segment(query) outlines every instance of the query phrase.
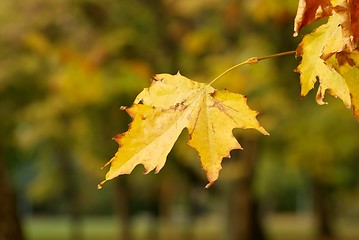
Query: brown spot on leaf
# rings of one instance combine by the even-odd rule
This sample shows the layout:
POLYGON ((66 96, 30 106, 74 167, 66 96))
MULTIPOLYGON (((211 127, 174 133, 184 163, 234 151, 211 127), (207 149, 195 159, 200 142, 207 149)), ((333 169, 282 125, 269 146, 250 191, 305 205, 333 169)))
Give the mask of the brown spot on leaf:
POLYGON ((355 66, 356 65, 355 61, 351 58, 349 56, 347 52, 341 52, 336 54, 336 58, 339 65, 340 66, 341 66, 347 63, 351 66, 355 66))
POLYGON ((111 139, 115 140, 118 144, 120 140, 124 135, 124 133, 120 133, 122 134, 118 134, 111 139))

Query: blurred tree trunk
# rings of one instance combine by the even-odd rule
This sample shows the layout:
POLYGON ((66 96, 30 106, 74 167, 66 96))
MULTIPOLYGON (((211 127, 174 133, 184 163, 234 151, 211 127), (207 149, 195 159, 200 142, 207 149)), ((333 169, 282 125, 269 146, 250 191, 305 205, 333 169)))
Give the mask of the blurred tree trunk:
POLYGON ((244 141, 245 151, 241 152, 241 157, 237 160, 242 161, 242 164, 244 175, 234 183, 233 190, 230 197, 231 198, 229 205, 229 220, 231 234, 227 237, 230 239, 241 240, 263 240, 267 239, 264 232, 259 211, 259 206, 258 201, 254 195, 252 185, 257 158, 256 154, 257 150, 258 140, 256 139, 244 141))
POLYGON ((331 240, 335 239, 335 236, 333 228, 333 218, 331 209, 332 209, 331 205, 330 198, 329 186, 321 181, 321 180, 314 177, 312 180, 313 194, 313 201, 315 217, 316 217, 318 236, 318 240, 331 240))
MULTIPOLYGON (((166 175, 160 180, 162 180, 160 184, 158 197, 159 221, 159 226, 164 225, 162 226, 168 227, 171 223, 172 225, 171 218, 171 207, 173 203, 173 197, 175 193, 174 190, 174 183, 170 176, 166 175)), ((170 231, 166 231, 162 237, 160 233, 159 234, 159 239, 168 239, 172 236, 170 231)))
POLYGON ((64 198, 66 202, 70 219, 70 238, 74 240, 79 240, 83 239, 82 223, 81 202, 81 196, 78 184, 77 178, 77 174, 75 167, 74 162, 69 152, 68 147, 66 147, 66 143, 60 141, 57 145, 56 153, 56 157, 57 163, 65 185, 64 198))
POLYGON ((24 239, 19 217, 17 213, 15 195, 12 189, 6 173, 6 169, 1 149, 0 150, 0 220, 0 240, 20 240, 24 239))
POLYGON ((124 178, 116 182, 116 187, 115 196, 118 215, 120 219, 121 228, 121 233, 119 237, 120 240, 132 240, 133 238, 131 233, 131 229, 130 206, 130 193, 128 184, 126 182, 126 177, 122 177, 124 178))

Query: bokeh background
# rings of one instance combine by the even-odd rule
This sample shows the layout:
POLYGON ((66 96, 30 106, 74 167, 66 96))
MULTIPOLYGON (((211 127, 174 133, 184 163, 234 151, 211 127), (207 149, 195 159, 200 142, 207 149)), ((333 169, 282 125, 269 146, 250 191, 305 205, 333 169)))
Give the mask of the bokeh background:
MULTIPOLYGON (((188 131, 184 131, 169 156, 166 165, 159 174, 142 175, 143 167, 137 167, 131 175, 120 177, 105 184, 102 190, 97 190, 97 183, 103 180, 107 169, 100 169, 115 153, 118 146, 111 138, 117 134, 126 131, 131 118, 118 108, 123 105, 130 106, 137 94, 145 87, 149 86, 151 77, 156 73, 180 73, 196 81, 208 82, 231 66, 254 56, 258 57, 295 49, 302 37, 293 38, 293 21, 297 6, 297 0, 101 0, 6 0, 0 2, 0 240, 126 239, 191 239, 195 240, 228 239, 254 240, 337 239, 359 240, 359 190, 358 186, 359 154, 359 124, 339 99, 327 98, 329 105, 317 106, 313 91, 305 99, 300 99, 299 75, 293 71, 300 61, 292 55, 264 61, 256 65, 242 67, 229 73, 216 83, 214 87, 246 94, 250 108, 260 111, 259 120, 271 135, 263 136, 253 130, 234 130, 244 150, 231 152, 233 158, 224 160, 220 178, 209 190, 203 189, 207 182, 195 151, 186 146, 188 131)), ((308 32, 315 26, 310 26, 302 32, 308 32)))

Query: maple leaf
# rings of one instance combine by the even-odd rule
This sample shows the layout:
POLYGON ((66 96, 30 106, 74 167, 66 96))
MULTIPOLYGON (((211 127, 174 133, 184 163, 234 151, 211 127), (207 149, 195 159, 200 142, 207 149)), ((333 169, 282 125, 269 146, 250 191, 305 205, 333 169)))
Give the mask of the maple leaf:
POLYGON ((133 119, 128 131, 118 135, 114 138, 119 143, 119 148, 116 154, 106 165, 111 164, 110 170, 106 175, 106 180, 99 184, 99 188, 108 180, 112 179, 122 174, 129 174, 139 164, 143 164, 146 174, 154 169, 157 174, 165 164, 167 155, 184 128, 188 129, 190 136, 189 145, 198 151, 202 166, 206 172, 208 181, 207 187, 213 184, 218 178, 223 157, 230 157, 230 150, 242 148, 231 132, 235 128, 253 128, 268 136, 267 131, 260 125, 256 118, 257 112, 250 109, 246 103, 246 98, 242 95, 223 90, 217 90, 207 84, 195 82, 179 74, 174 75, 166 74, 159 74, 155 76, 150 87, 143 90, 136 98, 133 105, 129 108, 124 108, 133 119))
POLYGON ((305 26, 309 24, 326 16, 330 16, 332 11, 332 6, 330 0, 299 0, 297 12, 295 19, 294 32, 294 36, 297 36, 300 30, 305 26))
POLYGON ((356 44, 359 40, 359 1, 355 0, 351 0, 350 3, 350 7, 351 25, 351 32, 353 33, 354 41, 356 44))
POLYGON ((359 13, 359 6, 357 0, 331 0, 334 2, 338 2, 338 5, 334 5, 334 11, 341 16, 341 20, 340 27, 342 28, 342 32, 343 40, 341 49, 338 50, 342 51, 346 50, 351 51, 357 48, 358 37, 359 31, 358 25, 359 25, 358 19, 359 13))
POLYGON ((351 52, 343 52, 336 54, 336 61, 330 61, 333 65, 342 76, 345 80, 348 86, 350 93, 351 101, 353 108, 353 113, 355 117, 359 120, 359 51, 358 50, 351 52))
POLYGON ((342 31, 340 39, 338 36, 334 39, 335 43, 328 46, 323 54, 324 58, 329 58, 332 53, 346 50, 353 51, 357 46, 359 34, 359 3, 355 0, 299 0, 299 3, 295 19, 294 30, 294 36, 297 36, 301 28, 324 17, 331 16, 335 17, 338 21, 338 25, 330 29, 336 32, 339 28, 342 31))
POLYGON ((302 57, 302 61, 297 68, 296 71, 300 73, 301 89, 301 97, 305 96, 314 86, 314 85, 319 80, 319 85, 316 99, 319 104, 325 104, 323 100, 326 90, 332 95, 341 98, 347 108, 353 107, 353 112, 359 121, 359 109, 359 90, 357 86, 358 70, 357 44, 359 36, 359 1, 353 0, 322 0, 318 1, 304 0, 300 0, 297 15, 295 21, 295 35, 297 35, 299 30, 304 26, 325 16, 329 16, 328 22, 315 29, 312 33, 305 36, 296 51, 296 55, 302 57))
POLYGON ((305 36, 297 49, 297 55, 302 56, 302 60, 296 70, 296 71, 300 73, 301 91, 301 96, 304 97, 313 88, 315 83, 319 80, 320 85, 319 85, 316 99, 319 104, 324 104, 323 98, 327 90, 332 95, 341 98, 345 105, 349 108, 351 103, 348 86, 344 78, 331 66, 326 64, 326 60, 330 58, 334 53, 338 52, 342 45, 343 39, 342 31, 340 25, 342 21, 342 15, 335 13, 329 18, 327 23, 320 26, 312 33, 305 36))

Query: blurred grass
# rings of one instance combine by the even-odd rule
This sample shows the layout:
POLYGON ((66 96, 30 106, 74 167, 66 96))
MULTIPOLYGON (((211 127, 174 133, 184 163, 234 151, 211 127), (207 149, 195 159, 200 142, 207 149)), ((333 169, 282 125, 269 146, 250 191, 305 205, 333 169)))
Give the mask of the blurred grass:
MULTIPOLYGON (((68 218, 62 217, 38 217, 34 218, 30 218, 25 220, 25 232, 27 239, 32 240, 46 240, 50 239, 55 240, 60 240, 71 239, 70 233, 71 229, 71 224, 68 218)), ((89 240, 104 239, 111 240, 118 239, 118 234, 120 230, 118 221, 116 219, 107 217, 108 218, 101 218, 91 218, 85 219, 81 221, 78 227, 79 232, 82 233, 83 240, 89 240)))
MULTIPOLYGON (((267 232, 269 239, 274 240, 317 240, 316 229, 316 223, 313 216, 309 214, 301 214, 297 215, 293 214, 277 214, 270 216, 266 217, 265 224, 267 232)), ((353 218, 352 219, 346 218, 342 218, 337 220, 333 227, 336 235, 336 239, 341 240, 359 240, 359 218, 353 218)))
MULTIPOLYGON (((266 217, 264 223, 265 223, 267 235, 270 240, 312 240, 316 239, 315 223, 311 215, 279 214, 266 217)), ((25 220, 25 232, 28 240, 66 240, 71 239, 70 232, 71 227, 69 219, 62 217, 38 217, 25 220)), ((221 231, 220 227, 222 223, 216 222, 213 219, 206 223, 202 223, 200 228, 192 224, 167 225, 160 228, 162 239, 166 239, 170 234, 172 240, 177 239, 185 239, 191 236, 190 239, 200 240, 205 239, 224 239, 220 235, 221 231), (191 226, 197 228, 191 230, 183 228, 191 226)), ((113 240, 117 240, 121 231, 121 226, 116 218, 104 217, 98 217, 94 218, 87 218, 81 221, 78 227, 80 231, 82 240, 95 240, 100 239, 113 240)), ((336 229, 338 240, 355 240, 359 239, 359 219, 342 219, 337 222, 336 229)), ((133 232, 135 239, 144 240, 148 238, 148 229, 156 225, 149 219, 143 218, 133 221, 133 232)), ((205 219, 200 220, 205 222, 205 219)))

